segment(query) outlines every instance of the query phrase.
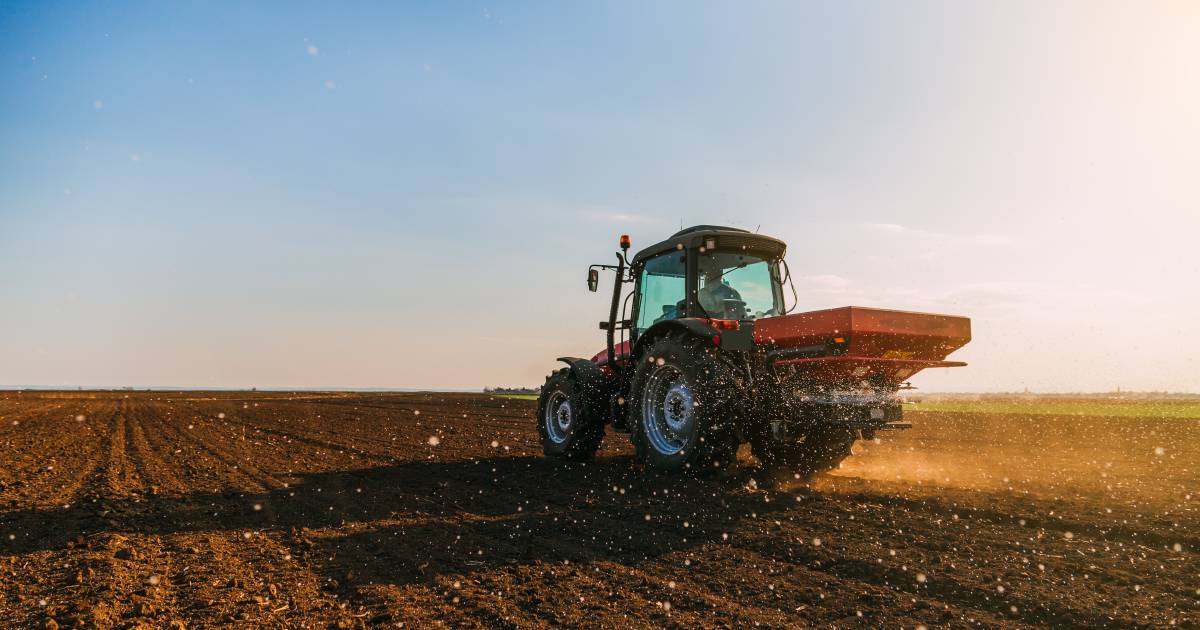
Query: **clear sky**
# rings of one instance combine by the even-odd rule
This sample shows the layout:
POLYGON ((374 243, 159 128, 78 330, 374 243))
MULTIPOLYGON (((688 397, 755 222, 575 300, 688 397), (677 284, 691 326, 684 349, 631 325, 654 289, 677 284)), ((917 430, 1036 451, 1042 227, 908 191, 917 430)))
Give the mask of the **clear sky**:
POLYGON ((1195 2, 481 3, 2 2, 0 19, 0 384, 414 387, 466 388, 539 383, 561 354, 587 355, 600 349, 607 298, 584 288, 587 263, 608 261, 621 231, 646 246, 686 224, 719 223, 754 228, 787 240, 803 308, 862 305, 950 312, 973 318, 975 341, 955 355, 972 366, 920 375, 914 384, 937 391, 1162 389, 1200 391, 1200 6, 1195 2))

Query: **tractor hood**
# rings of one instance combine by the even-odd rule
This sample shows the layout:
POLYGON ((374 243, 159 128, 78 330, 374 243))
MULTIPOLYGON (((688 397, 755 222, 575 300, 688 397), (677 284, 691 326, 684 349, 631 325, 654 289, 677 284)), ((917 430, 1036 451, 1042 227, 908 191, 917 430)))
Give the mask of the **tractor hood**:
POLYGON ((777 365, 793 365, 835 380, 879 373, 889 380, 902 380, 927 367, 952 367, 966 364, 945 361, 945 357, 971 340, 970 320, 964 317, 859 307, 843 307, 756 320, 754 328, 754 343, 768 348, 771 361, 777 365))

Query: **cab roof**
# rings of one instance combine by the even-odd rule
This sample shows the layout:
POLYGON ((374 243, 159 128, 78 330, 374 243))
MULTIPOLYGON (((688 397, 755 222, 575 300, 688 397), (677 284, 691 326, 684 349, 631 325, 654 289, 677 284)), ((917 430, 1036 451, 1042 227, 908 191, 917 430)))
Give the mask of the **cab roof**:
POLYGON ((703 244, 705 238, 716 237, 718 250, 741 249, 757 253, 767 258, 782 258, 787 247, 783 241, 768 236, 757 234, 738 228, 710 225, 698 225, 680 230, 667 239, 640 250, 633 258, 633 264, 638 264, 648 259, 666 252, 683 248, 696 248, 703 244))

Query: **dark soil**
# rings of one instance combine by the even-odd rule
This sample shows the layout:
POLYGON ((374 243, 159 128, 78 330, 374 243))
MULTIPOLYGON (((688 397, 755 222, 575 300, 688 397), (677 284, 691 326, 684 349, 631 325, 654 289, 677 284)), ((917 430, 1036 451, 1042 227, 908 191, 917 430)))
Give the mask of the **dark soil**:
POLYGON ((918 626, 1197 627, 1200 591, 1195 552, 1200 546, 1200 427, 1195 421, 966 414, 910 414, 916 428, 860 445, 842 469, 810 481, 768 478, 745 461, 721 478, 663 477, 635 468, 625 435, 609 435, 598 460, 587 464, 542 458, 529 401, 456 394, 372 394, 4 392, 0 405, 0 625, 14 627, 501 627, 911 627, 918 626))

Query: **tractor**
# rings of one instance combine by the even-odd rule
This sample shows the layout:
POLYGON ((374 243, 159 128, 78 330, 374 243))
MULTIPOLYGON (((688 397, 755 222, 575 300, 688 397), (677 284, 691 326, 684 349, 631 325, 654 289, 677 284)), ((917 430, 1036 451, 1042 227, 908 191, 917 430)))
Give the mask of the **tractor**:
POLYGON ((799 300, 784 255, 784 241, 732 227, 702 225, 688 228, 629 257, 630 237, 621 234, 615 265, 591 264, 587 277, 589 291, 597 292, 601 270, 615 275, 609 314, 599 327, 606 332, 606 348, 591 358, 559 357, 566 366, 548 376, 538 398, 537 423, 545 455, 586 460, 597 452, 607 428, 630 434, 637 460, 650 469, 667 473, 721 469, 733 462, 741 445, 746 443, 762 466, 808 476, 839 466, 857 439, 873 439, 877 432, 911 427, 902 418, 900 392, 911 387, 907 380, 923 369, 966 365, 945 358, 970 340, 970 320, 963 317, 854 306, 791 314, 799 300))

